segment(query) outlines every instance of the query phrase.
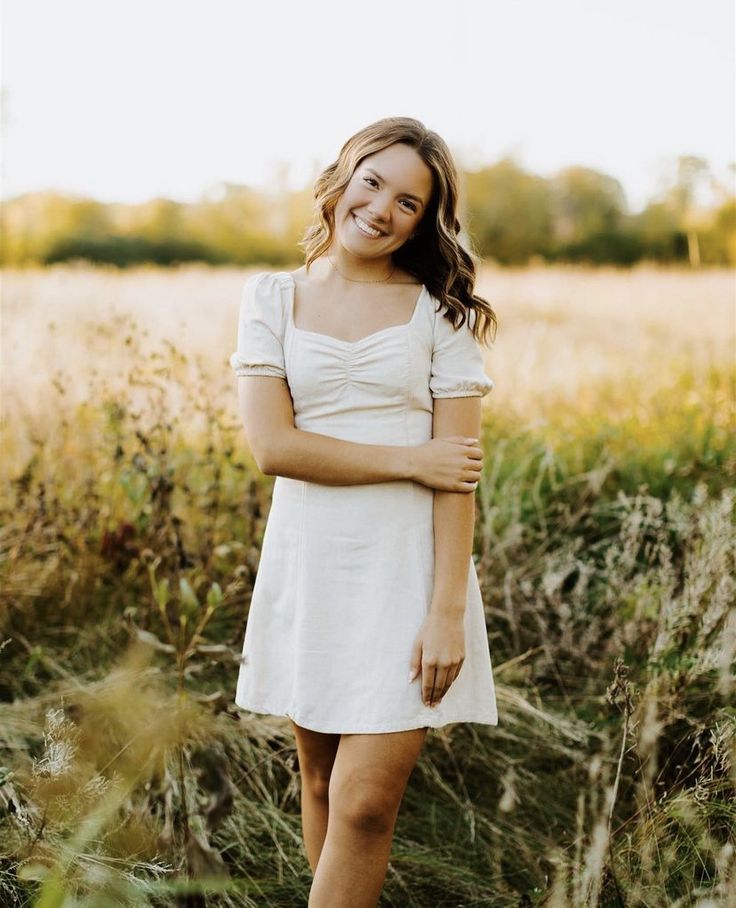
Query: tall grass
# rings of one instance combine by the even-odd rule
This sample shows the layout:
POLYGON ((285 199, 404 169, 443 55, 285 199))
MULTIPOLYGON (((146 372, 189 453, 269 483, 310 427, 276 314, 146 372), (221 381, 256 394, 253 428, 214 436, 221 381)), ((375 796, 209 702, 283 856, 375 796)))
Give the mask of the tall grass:
MULTIPOLYGON (((399 817, 382 905, 404 908, 447 906, 733 905, 736 888, 736 727, 733 666, 736 660, 733 369, 719 361, 683 369, 663 359, 652 363, 652 381, 642 381, 640 370, 587 384, 574 397, 550 394, 538 409, 493 406, 486 411, 484 475, 477 496, 476 559, 484 595, 500 715, 498 727, 457 724, 432 731, 409 784, 399 817)), ((138 367, 136 331, 130 331, 130 382, 98 379, 89 384, 89 402, 70 401, 63 375, 46 388, 45 415, 16 409, 2 427, 6 474, 0 504, 0 576, 3 590, 0 677, 0 885, 4 905, 74 906, 203 904, 227 906, 304 905, 311 878, 300 835, 298 759, 288 720, 239 712, 232 704, 235 675, 273 482, 254 469, 231 405, 193 368, 180 351, 171 345, 138 367)))

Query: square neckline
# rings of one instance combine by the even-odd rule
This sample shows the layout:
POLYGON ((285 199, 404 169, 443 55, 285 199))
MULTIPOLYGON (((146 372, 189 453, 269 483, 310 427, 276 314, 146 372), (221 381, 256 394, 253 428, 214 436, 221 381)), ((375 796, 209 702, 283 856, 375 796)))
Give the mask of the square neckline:
POLYGON ((386 333, 399 330, 407 330, 411 327, 418 315, 423 297, 427 289, 423 282, 411 316, 407 322, 377 330, 355 341, 348 341, 323 333, 297 327, 294 321, 294 306, 296 282, 292 274, 288 270, 283 272, 291 284, 291 295, 288 307, 288 318, 291 329, 300 334, 316 336, 346 347, 353 347, 386 333))

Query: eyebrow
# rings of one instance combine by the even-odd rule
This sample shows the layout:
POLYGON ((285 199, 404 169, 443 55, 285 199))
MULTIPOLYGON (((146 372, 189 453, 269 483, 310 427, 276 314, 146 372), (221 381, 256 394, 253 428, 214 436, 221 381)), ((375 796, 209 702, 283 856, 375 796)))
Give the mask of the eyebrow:
MULTIPOLYGON (((403 195, 417 201, 424 208, 424 203, 421 198, 413 194, 404 191, 403 195)), ((370 167, 365 167, 364 169, 376 176, 381 181, 385 182, 383 177, 370 167)))

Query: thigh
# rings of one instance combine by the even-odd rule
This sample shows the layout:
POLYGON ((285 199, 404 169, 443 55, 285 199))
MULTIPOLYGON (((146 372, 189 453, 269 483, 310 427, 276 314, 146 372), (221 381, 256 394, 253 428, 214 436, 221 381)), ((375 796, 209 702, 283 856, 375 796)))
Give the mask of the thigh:
POLYGON ((326 784, 329 780, 340 740, 340 735, 317 732, 297 725, 292 718, 291 722, 295 735, 300 773, 313 781, 322 781, 326 784))
POLYGON ((341 801, 348 800, 357 806, 364 805, 368 810, 382 807, 387 811, 397 810, 409 778, 418 758, 425 740, 428 728, 424 727, 400 732, 364 734, 343 734, 340 739, 330 781, 330 796, 341 801))

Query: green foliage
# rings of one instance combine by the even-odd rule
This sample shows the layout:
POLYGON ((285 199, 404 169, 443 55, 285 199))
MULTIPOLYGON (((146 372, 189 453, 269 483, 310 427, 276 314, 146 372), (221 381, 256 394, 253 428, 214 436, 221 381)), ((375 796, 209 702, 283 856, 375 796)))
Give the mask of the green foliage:
MULTIPOLYGON (((733 373, 715 368, 703 384, 685 369, 653 400, 622 381, 597 388, 586 405, 550 404, 542 423, 506 413, 484 427, 485 470, 478 493, 475 553, 486 605, 501 721, 495 728, 459 723, 429 736, 399 815, 384 901, 395 908, 474 904, 571 906, 693 903, 697 897, 722 899, 736 872, 734 830, 736 730, 733 696, 735 562, 733 373)), ((246 456, 238 427, 209 405, 203 429, 160 406, 147 415, 122 393, 71 412, 36 439, 33 455, 6 478, 1 502, 0 575, 4 596, 0 645, 0 796, 0 888, 6 905, 175 905, 204 893, 212 906, 304 905, 310 881, 299 821, 299 779, 294 743, 284 721, 239 717, 231 696, 272 486, 246 456)), ((166 401, 163 375, 148 390, 166 401)))
POLYGON ((504 265, 523 264, 535 254, 543 254, 550 248, 553 228, 551 205, 551 190, 545 180, 526 172, 511 159, 505 158, 496 165, 465 175, 465 209, 469 232, 480 255, 493 258, 504 265))
POLYGON ((597 264, 612 263, 626 266, 631 265, 644 258, 648 251, 642 238, 635 233, 611 232, 601 232, 591 234, 581 240, 560 245, 549 257, 551 261, 582 262, 591 262, 597 264))
POLYGON ((556 240, 568 243, 580 243, 593 236, 615 236, 623 220, 626 207, 625 195, 621 184, 616 180, 588 168, 568 167, 559 171, 551 181, 552 203, 556 228, 556 240))
MULTIPOLYGON (((579 166, 567 167, 547 179, 527 171, 509 156, 476 171, 461 174, 463 222, 479 255, 505 265, 523 265, 535 257, 553 261, 610 263, 627 266, 643 260, 715 265, 736 264, 736 231, 733 195, 724 187, 717 187, 721 197, 708 212, 696 207, 697 188, 706 181, 714 183, 705 160, 684 155, 660 197, 652 199, 641 213, 630 215, 621 184, 609 175, 579 166)), ((165 265, 194 261, 223 264, 283 266, 293 262, 295 245, 302 237, 314 214, 311 188, 271 195, 233 184, 223 184, 221 196, 186 205, 159 198, 140 205, 105 205, 89 199, 72 199, 51 193, 29 194, 5 201, 3 213, 4 242, 0 254, 0 265, 21 266, 81 259, 123 267, 146 262, 165 265)))
POLYGON ((128 236, 102 235, 93 237, 85 236, 67 236, 54 242, 43 256, 42 264, 49 265, 59 262, 81 259, 91 263, 109 263, 122 268, 144 262, 164 266, 168 266, 183 262, 194 261, 216 264, 223 263, 225 259, 222 253, 193 241, 166 239, 154 241, 141 236, 128 236))

